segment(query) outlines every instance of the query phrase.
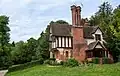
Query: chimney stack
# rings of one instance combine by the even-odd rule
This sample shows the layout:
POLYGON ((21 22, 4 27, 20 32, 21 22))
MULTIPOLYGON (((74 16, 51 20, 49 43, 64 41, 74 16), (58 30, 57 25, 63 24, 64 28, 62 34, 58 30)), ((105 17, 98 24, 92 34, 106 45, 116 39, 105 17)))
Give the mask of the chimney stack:
POLYGON ((80 26, 81 20, 81 7, 79 6, 77 6, 77 25, 80 26))
POLYGON ((72 25, 76 25, 76 10, 77 12, 76 7, 74 4, 72 7, 71 5, 72 17, 72 25))
POLYGON ((79 6, 73 5, 72 7, 71 5, 72 17, 72 25, 75 25, 80 26, 81 20, 81 7, 79 6))

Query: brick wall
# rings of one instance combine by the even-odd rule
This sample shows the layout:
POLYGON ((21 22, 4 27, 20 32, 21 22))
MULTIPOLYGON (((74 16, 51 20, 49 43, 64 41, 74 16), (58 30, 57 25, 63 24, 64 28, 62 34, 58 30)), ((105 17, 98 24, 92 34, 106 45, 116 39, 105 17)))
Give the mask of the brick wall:
POLYGON ((85 50, 87 47, 87 43, 86 45, 85 40, 83 36, 83 27, 81 26, 73 26, 72 30, 73 38, 73 56, 77 61, 82 62, 86 60, 86 54, 85 50))

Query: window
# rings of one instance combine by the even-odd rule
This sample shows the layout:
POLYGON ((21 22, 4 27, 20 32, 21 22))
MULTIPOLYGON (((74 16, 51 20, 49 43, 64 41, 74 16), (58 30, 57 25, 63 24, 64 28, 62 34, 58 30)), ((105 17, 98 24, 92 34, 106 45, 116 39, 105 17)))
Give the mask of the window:
POLYGON ((66 58, 68 58, 68 51, 66 51, 66 58))
POLYGON ((101 42, 101 35, 99 34, 95 34, 95 36, 96 40, 100 40, 101 42))
POLYGON ((87 52, 87 56, 88 58, 92 58, 92 52, 87 52))

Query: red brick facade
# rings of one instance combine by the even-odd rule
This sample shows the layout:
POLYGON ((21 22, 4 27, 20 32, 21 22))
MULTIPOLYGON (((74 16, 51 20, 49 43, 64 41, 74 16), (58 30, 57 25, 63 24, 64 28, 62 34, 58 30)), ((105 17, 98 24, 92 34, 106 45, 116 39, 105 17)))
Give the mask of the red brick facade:
POLYGON ((73 26, 72 30, 73 38, 73 57, 80 62, 80 61, 84 61, 86 59, 86 55, 85 50, 87 47, 87 46, 83 37, 83 27, 81 26, 73 26))

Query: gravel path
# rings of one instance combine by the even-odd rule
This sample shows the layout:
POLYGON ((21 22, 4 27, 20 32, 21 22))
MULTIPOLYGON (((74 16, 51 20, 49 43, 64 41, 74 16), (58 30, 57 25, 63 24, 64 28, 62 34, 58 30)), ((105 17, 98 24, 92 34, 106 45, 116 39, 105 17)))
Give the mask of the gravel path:
POLYGON ((4 76, 8 71, 9 70, 1 70, 0 72, 0 76, 4 76))

